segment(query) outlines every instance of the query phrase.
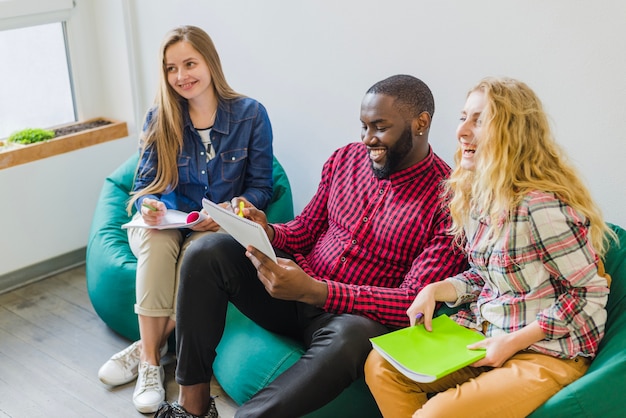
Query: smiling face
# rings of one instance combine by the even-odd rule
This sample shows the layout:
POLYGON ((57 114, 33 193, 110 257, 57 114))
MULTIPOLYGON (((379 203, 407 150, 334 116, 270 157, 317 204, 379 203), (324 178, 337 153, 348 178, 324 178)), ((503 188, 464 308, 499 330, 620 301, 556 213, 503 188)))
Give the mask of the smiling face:
POLYGON ((481 90, 476 90, 469 94, 464 107, 461 113, 460 123, 457 129, 457 137, 461 151, 461 157, 460 166, 464 169, 472 171, 476 170, 476 153, 479 146, 479 141, 482 128, 482 121, 481 116, 487 102, 485 94, 481 90))
POLYGON ((411 125, 411 121, 406 119, 394 105, 395 98, 382 94, 367 94, 362 101, 360 117, 362 123, 361 138, 363 142, 367 147, 374 174, 379 178, 386 178, 391 174, 406 168, 419 161, 413 141, 413 135, 411 125))
POLYGON ((181 96, 190 101, 198 98, 205 94, 213 94, 213 90, 211 74, 207 65, 202 55, 189 43, 185 41, 181 41, 169 46, 165 52, 164 63, 168 84, 181 96))

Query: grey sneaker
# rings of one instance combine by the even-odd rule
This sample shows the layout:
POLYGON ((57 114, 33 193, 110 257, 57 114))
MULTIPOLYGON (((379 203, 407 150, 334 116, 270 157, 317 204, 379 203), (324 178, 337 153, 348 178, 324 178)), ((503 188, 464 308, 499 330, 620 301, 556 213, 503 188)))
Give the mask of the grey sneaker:
MULTIPOLYGON (((116 386, 127 383, 137 378, 138 372, 138 367, 140 360, 141 349, 139 345, 140 341, 136 341, 125 349, 115 354, 106 362, 101 367, 98 372, 98 376, 101 381, 107 385, 116 386)), ((160 351, 161 357, 166 356, 168 349, 167 341, 160 351)))
POLYGON ((136 386, 133 395, 133 402, 137 410, 142 413, 152 413, 156 411, 165 398, 165 391, 163 386, 164 376, 164 370, 163 366, 153 366, 146 362, 142 362, 138 368, 138 376, 136 386))
POLYGON ((154 417, 155 418, 219 418, 219 415, 215 405, 214 397, 211 397, 211 403, 207 414, 200 416, 194 415, 187 412, 178 402, 173 402, 171 405, 167 402, 163 402, 159 407, 154 417))

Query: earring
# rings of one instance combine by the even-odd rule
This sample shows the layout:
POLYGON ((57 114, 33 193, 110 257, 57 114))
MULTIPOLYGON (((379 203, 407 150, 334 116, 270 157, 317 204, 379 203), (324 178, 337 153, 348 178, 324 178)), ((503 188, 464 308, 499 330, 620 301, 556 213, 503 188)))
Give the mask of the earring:
POLYGON ((424 133, 420 131, 419 134, 419 136, 422 136, 423 134, 424 133))

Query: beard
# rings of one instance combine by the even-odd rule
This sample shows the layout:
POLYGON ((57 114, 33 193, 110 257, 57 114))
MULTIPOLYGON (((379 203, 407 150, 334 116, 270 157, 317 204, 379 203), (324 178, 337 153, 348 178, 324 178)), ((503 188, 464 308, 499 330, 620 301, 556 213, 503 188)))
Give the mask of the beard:
POLYGON ((392 147, 387 150, 387 158, 384 166, 380 168, 375 167, 373 163, 371 163, 374 174, 378 179, 387 179, 392 173, 396 172, 399 165, 413 147, 412 133, 410 126, 407 126, 400 137, 392 147))

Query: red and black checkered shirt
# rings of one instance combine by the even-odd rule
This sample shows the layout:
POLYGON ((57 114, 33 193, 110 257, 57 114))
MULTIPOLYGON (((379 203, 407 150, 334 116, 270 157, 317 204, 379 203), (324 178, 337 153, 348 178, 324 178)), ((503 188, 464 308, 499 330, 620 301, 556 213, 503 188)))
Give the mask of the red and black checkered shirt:
POLYGON ((329 312, 361 314, 393 328, 407 326, 409 322, 406 312, 419 290, 427 284, 447 278, 465 270, 467 266, 463 252, 456 247, 447 233, 450 223, 448 212, 442 205, 440 197, 442 180, 450 173, 450 167, 431 150, 426 159, 416 165, 392 174, 386 179, 378 179, 374 175, 366 148, 362 143, 352 143, 334 152, 323 168, 321 181, 316 193, 300 215, 288 223, 275 225, 274 246, 295 256, 296 261, 310 276, 328 283, 328 298, 323 308, 329 312))

